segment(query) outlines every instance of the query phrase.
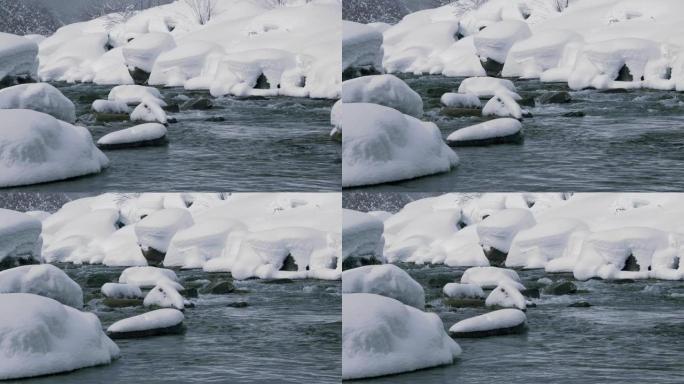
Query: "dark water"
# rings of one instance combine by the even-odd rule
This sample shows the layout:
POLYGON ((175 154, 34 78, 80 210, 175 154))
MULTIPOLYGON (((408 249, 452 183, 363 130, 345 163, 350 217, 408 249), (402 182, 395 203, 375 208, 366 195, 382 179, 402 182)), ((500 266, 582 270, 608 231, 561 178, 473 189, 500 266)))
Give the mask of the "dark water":
MULTIPOLYGON (((255 191, 320 191, 339 190, 341 185, 341 145, 330 139, 330 110, 334 100, 315 100, 302 98, 276 97, 257 100, 239 100, 233 97, 213 98, 206 92, 193 92, 178 88, 160 88, 167 103, 176 103, 173 98, 178 95, 211 98, 215 108, 208 110, 193 110, 166 114, 171 118, 176 118, 178 122, 168 126, 169 145, 165 147, 153 147, 111 151, 105 151, 111 163, 109 168, 100 174, 65 181, 25 187, 17 190, 40 191, 94 192, 103 191, 255 191), (212 117, 224 117, 224 122, 207 122, 212 117)), ((89 84, 60 84, 55 85, 77 105, 77 115, 85 120, 94 99, 106 99, 112 87, 89 84)), ((106 134, 137 124, 129 122, 105 123, 84 120, 78 123, 89 127, 95 141, 106 134)))
MULTIPOLYGON (((58 384, 125 383, 251 383, 256 382, 289 383, 338 383, 341 373, 341 301, 339 281, 304 280, 285 284, 267 284, 259 280, 234 281, 235 287, 248 292, 219 295, 200 294, 199 298, 190 299, 196 306, 185 310, 186 334, 136 339, 115 340, 121 350, 122 357, 111 364, 79 370, 70 373, 17 381, 16 383, 58 384), (233 308, 226 305, 240 301, 250 304, 244 308, 233 308)), ((111 309, 104 306, 99 295, 99 283, 87 288, 88 278, 101 273, 108 274, 114 282, 123 269, 100 266, 78 266, 59 265, 84 288, 86 306, 83 310, 96 313, 105 329, 115 321, 146 312, 142 307, 111 309)), ((205 279, 228 279, 228 274, 208 274, 196 269, 195 271, 176 271, 182 283, 187 287, 190 280, 205 279)))
MULTIPOLYGON (((583 293, 561 296, 542 295, 540 299, 533 299, 537 307, 527 309, 528 330, 526 334, 473 339, 456 339, 464 352, 457 361, 452 365, 364 381, 372 384, 393 383, 569 383, 583 384, 606 383, 683 383, 684 370, 684 283, 652 280, 621 284, 597 280, 575 282, 583 293), (587 300, 592 306, 588 308, 569 308, 568 304, 587 300)), ((443 320, 446 330, 458 321, 487 312, 484 308, 451 309, 443 306, 441 289, 444 283, 429 280, 445 278, 458 282, 464 269, 451 268, 444 266, 401 265, 426 289, 427 301, 443 320)), ((541 270, 517 272, 528 287, 546 274, 541 270)), ((571 275, 546 275, 553 280, 571 279, 571 275)))
MULTIPOLYGON (((365 188, 380 191, 490 191, 633 191, 670 191, 684 188, 684 95, 673 91, 632 90, 626 93, 607 93, 595 90, 570 91, 574 102, 567 104, 539 104, 534 108, 528 108, 534 117, 523 120, 525 142, 521 145, 503 145, 483 147, 456 148, 462 164, 449 173, 365 188), (562 117, 563 113, 585 111, 586 117, 562 117)), ((439 97, 446 92, 455 92, 463 79, 438 76, 407 76, 402 76, 411 87, 423 96, 426 114, 423 119, 435 122, 440 128, 445 138, 455 130, 484 121, 478 117, 452 118, 439 115, 439 97)), ((569 90, 565 84, 551 84, 531 81, 514 81, 520 95, 538 97, 548 91, 569 90)))

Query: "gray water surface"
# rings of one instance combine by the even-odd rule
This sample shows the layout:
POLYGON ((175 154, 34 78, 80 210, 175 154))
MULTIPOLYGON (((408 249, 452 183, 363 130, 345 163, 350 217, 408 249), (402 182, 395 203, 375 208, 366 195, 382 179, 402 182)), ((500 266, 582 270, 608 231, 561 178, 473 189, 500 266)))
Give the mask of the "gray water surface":
MULTIPOLYGON (((569 91, 574 101, 567 104, 538 104, 533 108, 528 108, 534 117, 522 120, 526 141, 521 145, 500 145, 481 147, 455 148, 462 162, 452 172, 365 188, 372 191, 460 191, 465 192, 486 191, 490 192, 531 191, 668 191, 684 189, 684 95, 673 91, 633 90, 623 93, 610 93, 594 90, 570 91, 566 84, 544 83, 534 80, 515 80, 519 95, 537 97, 549 91, 569 91), (586 117, 564 117, 563 113, 583 111, 586 117)), ((423 76, 401 75, 408 85, 423 97, 426 115, 422 119, 434 122, 441 128, 444 139, 455 130, 485 121, 480 117, 451 118, 440 115, 439 97, 446 92, 456 92, 463 78, 449 78, 441 76, 423 76)))
MULTIPOLYGON (((179 121, 168 126, 169 145, 165 147, 151 147, 109 151, 104 151, 111 163, 109 168, 99 174, 63 181, 12 189, 24 191, 77 192, 146 191, 338 191, 341 187, 341 145, 330 139, 330 110, 334 100, 282 97, 254 98, 243 99, 232 97, 213 98, 205 91, 187 91, 181 88, 159 88, 167 103, 179 103, 175 96, 183 95, 193 98, 211 98, 215 107, 208 110, 185 110, 178 113, 167 113, 168 117, 179 121), (220 117, 226 121, 212 122, 206 119, 220 117)), ((132 122, 96 123, 89 114, 92 101, 106 98, 112 87, 84 83, 74 84, 58 83, 54 85, 76 104, 80 124, 88 127, 95 141, 109 133, 136 125, 132 122)))
MULTIPOLYGON (((524 334, 472 339, 456 339, 463 351, 462 355, 451 365, 369 380, 354 381, 372 384, 391 383, 452 383, 475 384, 508 383, 613 384, 635 383, 682 384, 684 374, 684 282, 648 280, 624 283, 596 280, 575 282, 582 293, 560 296, 542 295, 540 299, 532 299, 538 305, 527 309, 528 331, 524 334), (588 308, 569 308, 568 304, 587 300, 592 306, 588 308)), ((446 282, 459 282, 464 269, 441 266, 419 266, 411 264, 400 264, 404 269, 426 289, 426 302, 443 320, 446 330, 460 320, 488 312, 485 308, 450 308, 443 305, 441 289, 446 282)), ((543 270, 518 271, 524 284, 530 288, 540 278, 546 276, 553 280, 572 279, 570 274, 545 274, 543 270)))
MULTIPOLYGON (((185 309, 186 334, 134 339, 115 340, 121 351, 122 357, 111 364, 78 370, 70 373, 16 381, 21 384, 147 383, 252 383, 256 382, 287 383, 338 383, 341 373, 341 298, 339 281, 301 280, 272 285, 262 280, 233 281, 238 289, 246 292, 223 295, 200 294, 198 298, 188 298, 196 307, 185 309), (228 303, 247 302, 249 306, 242 308, 228 307, 228 303)), ((112 309, 103 305, 99 291, 101 284, 97 282, 88 283, 88 279, 103 274, 115 282, 123 268, 113 268, 100 265, 80 266, 62 264, 58 265, 83 287, 86 305, 84 311, 96 313, 105 329, 114 322, 147 311, 142 307, 112 309)), ((205 280, 230 280, 229 274, 208 274, 198 270, 177 270, 180 282, 186 286, 201 283, 205 280)))

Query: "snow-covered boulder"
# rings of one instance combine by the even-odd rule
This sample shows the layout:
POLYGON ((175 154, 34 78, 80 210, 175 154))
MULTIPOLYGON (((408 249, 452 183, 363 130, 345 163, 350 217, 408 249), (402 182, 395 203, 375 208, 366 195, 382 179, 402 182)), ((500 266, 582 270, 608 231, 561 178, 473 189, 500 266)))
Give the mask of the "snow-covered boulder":
POLYGON ((362 265, 366 263, 374 264, 384 261, 383 253, 384 241, 383 234, 384 226, 382 221, 366 213, 345 209, 343 211, 342 234, 342 255, 344 267, 362 265))
POLYGON ((343 272, 342 277, 342 293, 371 293, 393 298, 405 304, 424 310, 425 304, 425 293, 421 285, 417 282, 406 272, 400 268, 392 264, 386 264, 382 265, 372 265, 356 268, 343 272))
POLYGON ((382 67, 383 51, 382 47, 383 41, 383 34, 377 30, 369 26, 351 21, 342 20, 342 71, 352 68, 364 69, 372 71, 381 71, 382 67))
POLYGON ((158 56, 162 53, 170 50, 176 47, 175 41, 171 34, 158 32, 152 32, 140 35, 124 46, 122 52, 125 60, 125 64, 131 68, 138 68, 148 73, 152 72, 153 66, 158 56))
POLYGON ((181 208, 168 208, 154 212, 136 224, 135 229, 140 245, 144 248, 151 248, 162 253, 166 253, 172 238, 178 231, 192 226, 194 222, 189 211, 181 208))
POLYGON ((113 88, 108 95, 108 100, 127 104, 128 105, 138 105, 148 99, 152 99, 157 104, 163 107, 167 105, 164 101, 160 91, 157 88, 138 85, 121 85, 113 88))
POLYGON ((230 55, 223 58, 219 64, 221 74, 216 78, 214 83, 211 87, 210 92, 213 96, 222 96, 228 94, 239 96, 275 96, 279 94, 278 88, 281 84, 285 72, 296 65, 296 59, 292 53, 278 49, 257 49, 230 55))
POLYGON ((101 292, 104 296, 109 298, 124 299, 142 299, 144 296, 139 286, 130 284, 112 283, 105 283, 101 288, 101 292))
POLYGON ((523 140, 522 125, 517 119, 509 118, 499 118, 460 129, 450 134, 447 138, 447 143, 451 146, 475 146, 512 143, 519 143, 523 140))
POLYGON ((513 208, 500 211, 493 214, 478 224, 477 231, 484 248, 493 248, 503 253, 508 253, 513 239, 520 231, 533 227, 536 223, 533 215, 529 210, 520 208, 513 208))
POLYGON ((165 145, 167 142, 167 129, 163 124, 155 123, 147 123, 110 133, 104 136, 97 141, 97 146, 101 149, 109 150, 136 147, 154 146, 165 145))
POLYGON ((91 109, 95 112, 102 114, 110 114, 127 115, 131 112, 129 106, 125 101, 109 100, 95 100, 92 105, 91 109))
POLYGON ((177 232, 172 238, 163 262, 163 266, 170 267, 195 268, 202 268, 207 261, 220 256, 227 244, 228 237, 231 233, 245 231, 247 230, 246 226, 241 222, 237 220, 225 219, 220 220, 216 219, 209 219, 177 232))
POLYGON ((14 86, 0 90, 0 109, 28 109, 48 114, 60 120, 70 123, 74 123, 76 119, 74 104, 57 89, 51 85, 46 83, 38 83, 36 84, 23 84, 14 86))
POLYGON ((509 92, 497 92, 493 98, 486 103, 482 110, 482 115, 485 116, 508 117, 520 120, 523 116, 523 112, 520 106, 513 98, 509 92))
POLYGON ((51 298, 58 301, 63 304, 79 309, 83 307, 83 292, 79 285, 66 275, 61 269, 49 264, 42 264, 40 265, 30 265, 17 267, 0 272, 0 294, 13 293, 29 293, 51 298))
POLYGON ((109 162, 107 158, 93 143, 91 134, 86 128, 72 125, 40 112, 18 109, 0 110, 0 144, 0 187, 19 186, 62 180, 99 172, 108 166, 109 162))
POLYGON ((525 331, 527 319, 525 313, 520 310, 510 308, 508 309, 503 309, 466 319, 458 322, 449 329, 449 334, 453 337, 463 338, 474 337, 483 337, 521 333, 525 331))
POLYGON ((134 122, 140 122, 138 121, 165 124, 167 124, 167 117, 166 113, 159 104, 157 99, 150 98, 146 98, 130 113, 130 120, 134 122))
POLYGON ((515 308, 525 311, 526 307, 526 301, 524 296, 520 292, 518 288, 507 282, 503 282, 496 287, 487 297, 484 304, 488 307, 515 308))
POLYGON ((0 268, 5 267, 11 267, 23 264, 41 263, 41 256, 42 240, 41 235, 42 225, 41 221, 27 214, 11 210, 0 209, 0 268))
POLYGON ((183 324, 184 317, 183 313, 175 309, 168 308, 164 309, 160 309, 118 321, 111 325, 107 330, 107 334, 114 339, 137 338, 170 334, 179 334, 185 332, 185 327, 183 324))
POLYGON ((28 77, 35 76, 38 65, 37 57, 38 53, 38 44, 21 36, 0 32, 0 82, 7 77, 25 76, 28 77))
POLYGON ((474 284, 452 283, 447 283, 443 288, 443 292, 445 296, 452 298, 467 299, 473 298, 474 299, 484 298, 486 297, 484 292, 480 286, 474 284))
POLYGON ((144 299, 143 304, 146 307, 155 306, 165 308, 174 308, 180 310, 184 310, 184 298, 180 295, 176 289, 176 285, 165 281, 161 281, 151 290, 147 294, 144 299))
POLYGON ((517 42, 510 48, 502 72, 502 76, 506 77, 539 78, 545 71, 559 67, 562 63, 563 56, 569 43, 574 42, 581 42, 583 39, 579 34, 569 30, 551 29, 541 33, 535 34, 528 38, 517 42))
POLYGON ((404 81, 393 75, 377 75, 373 76, 364 76, 342 82, 342 103, 370 103, 382 105, 395 109, 405 114, 418 118, 422 117, 423 113, 423 102, 421 96, 410 88, 404 81))
POLYGON ((510 94, 515 100, 520 100, 520 96, 517 95, 515 86, 510 80, 490 77, 471 77, 462 81, 459 86, 458 93, 469 94, 473 94, 479 97, 491 97, 496 96, 497 92, 510 94))
POLYGON ((343 123, 344 128, 342 161, 343 165, 342 186, 348 187, 383 183, 414 178, 449 171, 458 164, 458 156, 442 140, 440 131, 434 123, 424 122, 390 108, 374 104, 357 103, 342 105, 343 123))
POLYGON ((461 108, 474 109, 478 109, 482 107, 481 102, 478 96, 474 94, 468 93, 456 93, 450 92, 442 95, 440 101, 443 106, 450 107, 461 108))
POLYGON ((519 232, 513 239, 505 264, 508 267, 541 268, 545 268, 548 262, 563 256, 566 250, 570 245, 574 236, 588 232, 588 226, 581 220, 569 218, 555 218, 538 223, 533 227, 519 232))
POLYGON ((147 266, 147 261, 138 243, 134 225, 128 225, 119 229, 99 244, 102 249, 104 256, 102 260, 102 264, 113 267, 122 266, 128 267, 131 266, 147 266))
POLYGON ((162 283, 172 283, 171 285, 179 290, 182 287, 177 283, 178 279, 174 271, 173 270, 146 266, 144 267, 129 267, 122 272, 119 278, 119 283, 133 285, 142 288, 150 288, 162 283))
POLYGON ((492 24, 488 26, 474 36, 474 43, 478 53, 482 60, 490 59, 500 64, 504 63, 511 47, 518 41, 526 39, 532 35, 529 27, 525 22, 521 21, 508 20, 492 24))
POLYGON ((518 275, 514 270, 495 267, 473 267, 466 270, 461 277, 461 284, 473 284, 485 289, 495 288, 503 283, 507 283, 520 290, 525 289, 525 287, 520 283, 520 279, 518 275))
POLYGON ((223 50, 220 45, 209 41, 193 41, 178 46, 159 55, 154 63, 148 82, 151 85, 184 86, 188 80, 195 78, 201 75, 207 57, 212 53, 222 52, 223 50))
POLYGON ((0 380, 24 378, 72 371, 77 369, 110 363, 120 355, 119 348, 102 331, 100 322, 94 314, 81 312, 76 309, 62 304, 52 299, 32 294, 13 293, 0 295, 0 308, 5 308, 0 313, 0 332, 2 339, 0 346, 0 380))
POLYGON ((427 313, 393 299, 378 295, 361 293, 342 294, 342 380, 355 379, 393 374, 453 363, 454 359, 461 354, 461 349, 457 343, 448 336, 440 319, 435 313, 427 313))

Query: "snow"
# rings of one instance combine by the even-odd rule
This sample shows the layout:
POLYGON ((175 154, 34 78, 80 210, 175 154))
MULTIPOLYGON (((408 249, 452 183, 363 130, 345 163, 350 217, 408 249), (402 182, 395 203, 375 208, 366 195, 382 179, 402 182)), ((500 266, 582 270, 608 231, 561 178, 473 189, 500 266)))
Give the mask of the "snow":
POLYGON ((571 46, 569 44, 575 42, 579 43, 584 40, 580 35, 572 31, 564 30, 549 29, 542 34, 536 34, 524 40, 516 42, 509 51, 502 72, 502 76, 506 77, 539 78, 545 71, 557 68, 563 63, 563 56, 571 46))
POLYGON ((138 243, 134 225, 128 225, 119 229, 100 243, 104 256, 102 260, 102 264, 113 267, 124 266, 147 266, 147 262, 138 243))
POLYGON ((374 259, 378 261, 383 261, 383 247, 385 243, 383 236, 384 225, 382 221, 366 213, 347 209, 343 209, 342 222, 342 256, 343 260, 351 258, 374 259))
POLYGON ((15 293, 28 293, 48 297, 58 301, 63 304, 79 309, 83 307, 83 293, 79 285, 70 278, 60 269, 54 266, 48 264, 32 265, 21 266, 5 270, 0 272, 0 294, 15 293))
POLYGON ((178 278, 173 270, 146 266, 141 267, 130 267, 125 269, 121 274, 119 278, 119 283, 133 285, 142 288, 149 288, 154 287, 162 283, 173 283, 171 285, 176 288, 180 286, 177 282, 178 278))
POLYGON ((202 268, 206 262, 216 257, 220 256, 227 243, 229 234, 246 231, 246 227, 241 221, 229 219, 225 220, 209 219, 177 232, 172 239, 163 262, 164 266, 169 267, 196 268, 202 268))
POLYGON ((139 286, 134 285, 117 283, 106 283, 101 287, 101 291, 103 295, 110 298, 125 299, 132 299, 143 298, 144 296, 139 286))
POLYGON ((477 231, 483 247, 496 249, 504 253, 508 253, 514 237, 522 230, 533 227, 536 223, 533 215, 529 210, 520 208, 512 208, 503 210, 493 214, 478 224, 477 231))
POLYGON ((418 118, 422 117, 423 113, 423 102, 419 94, 414 91, 402 80, 393 75, 378 75, 374 76, 364 76, 342 82, 342 102, 347 103, 372 103, 386 106, 397 110, 405 114, 418 118))
POLYGON ((46 83, 38 83, 36 84, 23 84, 10 87, 0 90, 0 109, 28 109, 48 114, 60 120, 70 123, 74 123, 76 119, 74 104, 57 89, 51 85, 46 83))
POLYGON ((353 293, 370 293, 389 297, 421 310, 425 310, 425 293, 421 285, 416 281, 406 272, 397 266, 390 264, 383 265, 370 265, 356 268, 345 271, 342 275, 342 291, 344 294, 353 293))
POLYGON ((70 371, 82 368, 110 363, 120 355, 119 348, 102 331, 100 322, 94 314, 81 312, 51 299, 32 294, 15 293, 0 295, 0 307, 12 309, 0 312, 0 332, 3 336, 3 341, 0 347, 0 379, 4 380, 38 376, 70 371))
POLYGON ((521 107, 518 104, 511 96, 509 92, 497 92, 493 98, 488 101, 482 110, 482 115, 486 116, 509 117, 520 120, 523 114, 521 107))
POLYGON ((147 123, 110 133, 99 139, 97 143, 99 145, 117 145, 137 143, 156 140, 164 138, 168 132, 164 125, 157 123, 147 123))
POLYGON ((146 34, 140 35, 124 46, 122 52, 125 60, 125 64, 130 68, 138 68, 148 73, 152 72, 152 68, 158 56, 162 53, 170 50, 176 47, 174 39, 169 33, 151 32, 146 34))
POLYGON ((537 223, 534 227, 521 231, 514 237, 505 263, 506 267, 544 268, 549 261, 562 257, 567 247, 569 247, 573 237, 588 231, 588 226, 580 220, 568 218, 556 218, 537 223))
POLYGON ((67 179, 100 172, 108 166, 109 162, 106 156, 96 148, 92 141, 92 137, 86 128, 69 124, 44 113, 20 109, 0 110, 0 120, 4 122, 0 128, 0 182, 0 187, 19 186, 67 179))
POLYGON ((454 145, 470 143, 484 142, 493 139, 510 137, 522 133, 522 125, 518 120, 511 118, 499 118, 460 129, 450 134, 447 138, 447 142, 454 145))
POLYGON ((178 231, 192 226, 194 222, 189 211, 179 208, 167 208, 153 213, 146 217, 136 224, 135 229, 140 245, 146 248, 152 248, 162 253, 166 253, 172 238, 178 231))
POLYGON ((526 301, 524 296, 520 292, 517 287, 507 282, 503 282, 498 285, 487 297, 484 304, 488 307, 515 308, 525 311, 526 307, 526 301))
POLYGON ((458 333, 479 332, 516 327, 526 322, 526 316, 521 310, 508 308, 510 309, 503 309, 466 319, 458 322, 452 326, 449 330, 450 333, 458 333))
POLYGON ((6 77, 23 76, 35 76, 38 65, 37 57, 38 53, 38 47, 37 43, 21 36, 0 32, 0 81, 6 77))
POLYGON ((210 54, 221 54, 223 50, 220 45, 209 41, 190 41, 160 54, 154 63, 148 82, 151 85, 184 86, 188 80, 195 78, 201 75, 204 64, 210 54))
POLYGON ((434 123, 424 122, 393 109, 375 104, 361 103, 342 104, 343 124, 344 128, 342 161, 343 165, 342 185, 346 187, 375 184, 408 179, 449 171, 458 164, 458 156, 442 140, 440 131, 434 123))
POLYGON ((91 109, 96 112, 100 113, 115 114, 130 114, 130 109, 126 103, 127 102, 112 100, 95 100, 92 105, 91 109))
POLYGON ((474 36, 474 44, 481 59, 490 59, 500 63, 504 63, 510 49, 514 43, 527 38, 531 36, 531 31, 527 24, 523 21, 509 20, 505 20, 490 25, 474 36))
POLYGON ((42 226, 41 221, 29 215, 20 212, 4 209, 0 209, 0 262, 3 262, 7 259, 19 259, 22 263, 29 262, 40 262, 42 242, 41 233, 42 226))
POLYGON ((502 284, 506 283, 518 289, 524 289, 524 286, 520 283, 520 279, 515 270, 495 267, 473 267, 466 270, 461 277, 461 284, 471 284, 476 285, 484 289, 494 288, 502 284))
POLYGON ((485 298, 485 294, 483 290, 477 285, 472 284, 452 283, 447 283, 443 288, 443 294, 451 298, 485 298))
POLYGON ((342 20, 342 70, 343 72, 349 68, 366 68, 370 69, 381 70, 383 53, 382 47, 383 41, 383 36, 381 32, 369 26, 351 21, 342 20))
POLYGON ((453 363, 454 359, 461 354, 460 346, 445 333, 441 319, 435 313, 427 313, 393 299, 373 294, 356 293, 342 295, 342 380, 379 376, 393 374, 453 363))
POLYGON ((481 108, 481 102, 477 95, 469 93, 446 93, 441 96, 440 100, 441 104, 448 107, 469 108, 481 108))
POLYGON ((116 322, 110 326, 107 330, 108 333, 121 333, 141 331, 163 328, 173 327, 183 322, 184 318, 183 313, 175 309, 165 308, 167 309, 159 309, 136 316, 124 319, 116 322))
POLYGON ((520 98, 515 94, 516 89, 513 83, 509 80, 490 77, 469 77, 471 78, 464 79, 459 86, 458 93, 473 94, 479 97, 492 97, 497 95, 497 93, 504 94, 510 94, 514 99, 519 100, 520 98))
POLYGON ((108 95, 108 100, 127 104, 128 105, 138 105, 148 100, 152 100, 162 107, 166 105, 159 90, 153 87, 150 87, 138 85, 121 85, 113 88, 108 95))
POLYGON ((163 124, 167 124, 167 117, 165 112, 160 105, 156 99, 150 98, 146 98, 130 113, 130 120, 134 122, 138 121, 151 122, 155 122, 163 124))
POLYGON ((144 299, 143 304, 146 307, 154 306, 166 308, 171 307, 180 310, 184 310, 184 299, 178 292, 175 285, 162 280, 151 290, 147 294, 144 299))

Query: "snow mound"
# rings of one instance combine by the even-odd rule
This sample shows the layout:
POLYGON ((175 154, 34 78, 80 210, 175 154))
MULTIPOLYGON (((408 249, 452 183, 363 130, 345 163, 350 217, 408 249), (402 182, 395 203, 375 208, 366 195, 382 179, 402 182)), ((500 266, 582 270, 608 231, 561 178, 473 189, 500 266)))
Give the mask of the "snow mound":
POLYGON ((477 285, 472 284, 452 283, 447 283, 443 288, 443 294, 451 298, 485 298, 485 294, 483 290, 477 285))
POLYGON ((123 47, 123 55, 125 60, 125 64, 131 68, 138 68, 148 73, 150 73, 157 58, 161 53, 173 49, 176 45, 173 37, 169 33, 151 32, 137 37, 123 47))
POLYGON ((210 260, 221 255, 228 241, 228 236, 232 233, 242 232, 247 230, 246 226, 240 221, 227 219, 225 220, 209 219, 177 232, 172 239, 163 262, 164 266, 169 267, 196 268, 201 268, 210 260))
POLYGON ((514 237, 522 230, 533 227, 536 223, 533 215, 528 209, 506 209, 493 214, 478 224, 477 231, 482 244, 486 248, 493 248, 504 253, 508 253, 514 237))
POLYGON ((516 100, 520 99, 516 93, 516 89, 513 83, 509 80, 490 77, 471 77, 462 81, 458 89, 458 93, 473 94, 479 97, 491 97, 496 96, 497 93, 506 93, 511 95, 516 100))
POLYGON ((171 285, 176 288, 180 289, 180 284, 177 283, 178 279, 174 271, 167 269, 145 266, 143 267, 129 267, 123 271, 119 278, 119 283, 133 285, 142 288, 150 288, 158 285, 162 283, 172 283, 171 285))
POLYGON ((147 123, 110 133, 104 136, 97 141, 98 146, 102 148, 120 147, 134 145, 132 144, 141 145, 153 142, 157 142, 166 138, 167 130, 164 125, 157 123, 147 123))
POLYGON ((134 285, 117 283, 106 283, 101 287, 101 291, 103 295, 109 298, 126 299, 132 299, 143 298, 144 296, 139 286, 134 285))
POLYGON ((545 71, 556 68, 564 64, 563 57, 566 51, 570 48, 569 44, 573 42, 582 42, 583 38, 578 34, 574 32, 566 30, 561 30, 551 29, 542 33, 534 35, 527 39, 515 43, 509 51, 502 72, 502 76, 506 77, 539 78, 545 71))
POLYGON ((444 330, 442 321, 436 314, 424 312, 393 299, 378 295, 361 293, 342 294, 342 341, 343 345, 342 356, 342 380, 353 379, 393 374, 453 363, 454 359, 461 354, 461 349, 457 343, 448 336, 444 330))
POLYGON ((342 102, 347 103, 372 103, 386 106, 397 110, 405 114, 418 118, 422 117, 423 113, 423 102, 419 94, 414 91, 402 80, 393 75, 379 75, 375 76, 365 76, 345 81, 342 84, 342 102))
POLYGON ((41 221, 27 214, 10 210, 0 209, 0 263, 4 264, 6 263, 11 265, 17 263, 21 264, 37 262, 41 262, 41 253, 42 241, 41 234, 42 226, 41 221))
POLYGON ((481 102, 477 95, 468 93, 463 94, 459 93, 446 93, 441 96, 440 100, 441 104, 447 107, 470 108, 481 108, 481 102))
POLYGON ((48 114, 60 120, 70 123, 74 123, 76 119, 74 104, 57 89, 51 85, 46 83, 39 83, 37 84, 23 84, 14 86, 0 90, 0 109, 28 109, 48 114))
POLYGON ((120 355, 119 348, 102 331, 100 322, 94 314, 81 312, 51 299, 31 294, 13 293, 0 295, 0 307, 12 309, 0 311, 0 333, 2 337, 0 352, 0 379, 4 380, 31 377, 66 372, 82 368, 110 363, 120 355))
POLYGON ((175 48, 162 53, 158 56, 150 75, 148 84, 153 85, 182 86, 186 85, 188 81, 201 75, 204 64, 210 54, 219 54, 224 51, 219 45, 213 42, 203 41, 191 41, 183 44, 175 48))
POLYGON ((449 171, 458 164, 458 157, 442 140, 440 131, 434 123, 424 122, 390 108, 373 104, 357 103, 342 105, 344 133, 343 140, 343 170, 342 183, 344 187, 377 184, 414 178, 449 171))
POLYGON ((504 283, 507 283, 518 289, 524 289, 524 286, 520 283, 520 279, 518 275, 514 270, 495 267, 472 267, 465 271, 461 278, 461 284, 473 284, 485 289, 489 289, 494 288, 504 283))
POLYGON ((474 43, 479 56, 483 59, 490 59, 502 64, 504 63, 511 47, 518 41, 526 39, 532 35, 529 27, 525 22, 512 20, 508 20, 495 23, 486 27, 486 28, 474 36, 474 43))
POLYGON ((556 218, 541 222, 531 228, 519 232, 513 239, 505 264, 508 267, 540 268, 544 268, 549 261, 562 257, 565 251, 570 245, 574 236, 589 231, 588 227, 583 221, 569 218, 556 218))
POLYGON ((449 329, 449 333, 456 337, 478 337, 499 334, 514 333, 520 328, 524 328, 526 323, 526 315, 521 310, 515 309, 502 309, 463 320, 455 324, 449 329))
POLYGON ((107 333, 113 337, 118 338, 144 336, 153 333, 149 331, 157 331, 157 334, 163 334, 165 330, 171 331, 171 329, 181 326, 184 319, 183 313, 175 309, 168 308, 164 309, 159 309, 136 316, 124 319, 116 322, 107 329, 107 333))
POLYGON ((115 114, 130 114, 130 109, 126 103, 127 102, 112 100, 95 100, 92 105, 91 109, 96 112, 100 113, 115 114))
POLYGON ((384 243, 383 232, 384 227, 382 221, 366 213, 347 209, 343 209, 342 236, 342 260, 353 259, 384 261, 383 252, 384 243))
POLYGON ((19 186, 62 180, 100 172, 109 165, 107 157, 92 143, 92 137, 86 128, 69 124, 44 113, 27 110, 9 109, 11 110, 0 110, 0 120, 4 122, 0 128, 0 182, 0 187, 19 186))
POLYGON ((157 99, 150 98, 146 98, 130 113, 130 120, 135 122, 138 121, 166 124, 167 122, 167 117, 166 113, 159 104, 157 99))
POLYGON ((21 36, 0 32, 0 80, 10 77, 21 76, 35 76, 38 65, 37 57, 38 53, 38 47, 37 43, 21 36))
POLYGON ((525 298, 516 287, 507 282, 503 282, 496 287, 487 297, 484 304, 488 307, 515 308, 525 311, 526 307, 526 302, 525 298))
POLYGON ((152 100, 161 107, 167 106, 159 90, 153 87, 150 87, 138 85, 121 85, 113 88, 108 95, 108 100, 115 101, 129 105, 137 105, 146 101, 147 100, 152 100))
POLYGON ((417 282, 406 272, 397 266, 390 264, 383 265, 372 265, 356 268, 343 272, 342 277, 342 293, 369 293, 381 295, 395 299, 405 304, 419 309, 424 310, 425 306, 425 293, 421 285, 417 282))
POLYGON ((380 71, 382 67, 383 49, 382 51, 383 37, 382 33, 371 27, 359 23, 343 20, 342 23, 342 70, 343 72, 349 68, 360 68, 380 71))
POLYGON ((135 232, 135 228, 132 224, 121 228, 115 232, 101 243, 101 247, 104 254, 102 261, 103 264, 109 266, 147 266, 147 261, 143 254, 138 242, 135 232))
POLYGON ((48 297, 58 301, 63 304, 79 309, 83 307, 83 293, 79 285, 70 278, 60 269, 54 266, 47 264, 33 265, 22 266, 6 270, 0 272, 0 293, 4 294, 9 293, 28 293, 48 297))
POLYGON ((183 310, 185 301, 176 289, 176 284, 170 284, 169 282, 161 280, 145 297, 143 303, 144 307, 156 306, 166 308, 174 308, 179 310, 183 310))
POLYGON ((482 115, 485 116, 510 117, 518 120, 522 119, 523 113, 521 108, 513 98, 509 92, 497 92, 493 98, 488 101, 482 110, 482 115))
POLYGON ((194 223, 190 212, 184 209, 176 208, 168 208, 152 213, 136 224, 135 229, 140 245, 146 248, 151 248, 163 253, 166 253, 172 238, 178 231, 192 226, 194 223))
POLYGON ((519 141, 522 133, 522 125, 518 120, 510 118, 500 118, 460 129, 450 134, 447 138, 449 145, 459 146, 476 145, 485 145, 499 143, 512 142, 519 141))

